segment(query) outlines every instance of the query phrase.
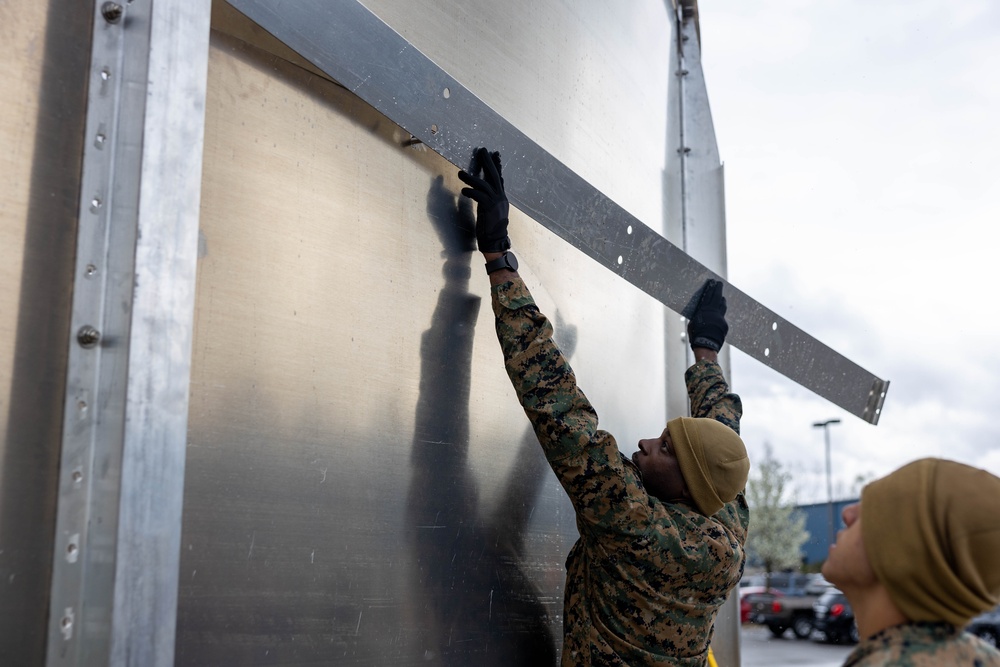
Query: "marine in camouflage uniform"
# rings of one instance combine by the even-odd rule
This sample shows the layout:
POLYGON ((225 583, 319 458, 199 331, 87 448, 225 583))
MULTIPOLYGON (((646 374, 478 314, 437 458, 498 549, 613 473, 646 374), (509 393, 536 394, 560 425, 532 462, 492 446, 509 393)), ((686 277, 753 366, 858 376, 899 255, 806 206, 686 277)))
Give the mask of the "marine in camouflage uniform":
MULTIPOLYGON (((686 503, 666 503, 646 493, 636 464, 621 454, 613 435, 598 428, 598 415, 576 383, 574 373, 552 340, 553 326, 538 309, 525 284, 514 273, 514 279, 491 289, 496 326, 511 381, 551 466, 575 507, 580 537, 568 556, 564 625, 563 665, 674 665, 689 667, 705 665, 716 614, 742 576, 749 512, 742 492, 710 518, 686 503)), ((713 418, 738 432, 742 409, 739 397, 730 392, 718 363, 701 360, 685 372, 693 417, 713 418)))
POLYGON ((903 667, 1000 667, 1000 652, 981 639, 946 623, 908 623, 887 628, 860 643, 846 660, 845 667, 880 667, 889 665, 903 667))
POLYGON ((903 667, 1000 667, 1000 652, 982 640, 962 630, 973 617, 1000 603, 1000 479, 989 472, 956 462, 937 458, 925 458, 908 464, 863 488, 860 501, 842 509, 844 526, 822 567, 825 577, 844 592, 852 606, 860 635, 865 638, 849 656, 844 665, 862 667, 890 666, 903 667))
POLYGON ((660 438, 639 441, 639 450, 631 460, 622 455, 612 434, 598 429, 597 413, 577 385, 572 369, 552 340, 552 325, 539 311, 519 275, 507 233, 509 205, 505 195, 499 154, 480 149, 475 157, 484 178, 461 171, 458 178, 470 186, 461 192, 477 202, 476 238, 490 278, 497 331, 510 378, 549 463, 574 505, 580 537, 568 556, 562 665, 670 665, 700 667, 706 664, 716 614, 742 576, 749 511, 743 495, 750 463, 738 431, 742 409, 740 399, 730 392, 716 359, 728 331, 721 283, 710 280, 703 289, 688 328, 697 363, 685 373, 693 417, 671 419, 660 438))

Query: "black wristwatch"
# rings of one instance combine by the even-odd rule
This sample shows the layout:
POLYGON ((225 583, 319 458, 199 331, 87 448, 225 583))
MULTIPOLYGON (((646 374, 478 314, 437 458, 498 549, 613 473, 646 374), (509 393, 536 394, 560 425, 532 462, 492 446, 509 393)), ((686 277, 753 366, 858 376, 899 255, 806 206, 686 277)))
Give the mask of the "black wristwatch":
POLYGON ((506 269, 517 272, 518 267, 518 263, 516 258, 513 253, 506 251, 503 255, 486 263, 485 266, 487 275, 499 270, 506 269))

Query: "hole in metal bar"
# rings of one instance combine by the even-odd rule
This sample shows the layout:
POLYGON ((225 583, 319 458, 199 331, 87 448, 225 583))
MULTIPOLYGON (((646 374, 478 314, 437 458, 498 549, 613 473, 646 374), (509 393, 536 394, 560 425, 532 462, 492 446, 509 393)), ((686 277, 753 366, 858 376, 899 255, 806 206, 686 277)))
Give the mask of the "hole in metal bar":
POLYGON ((764 356, 767 357, 769 356, 770 352, 769 348, 765 348, 764 352, 764 356))
POLYGON ((72 639, 72 629, 74 617, 74 613, 72 607, 67 607, 64 612, 64 616, 61 618, 60 623, 61 628, 60 630, 63 640, 68 641, 72 639))
POLYGON ((623 262, 623 258, 622 256, 618 256, 617 261, 617 262, 620 266, 623 262))
POLYGON ((436 124, 432 124, 430 128, 432 134, 437 134, 439 130, 438 126, 436 124))
POLYGON ((446 87, 443 90, 443 97, 446 99, 450 98, 451 94, 450 88, 446 87))

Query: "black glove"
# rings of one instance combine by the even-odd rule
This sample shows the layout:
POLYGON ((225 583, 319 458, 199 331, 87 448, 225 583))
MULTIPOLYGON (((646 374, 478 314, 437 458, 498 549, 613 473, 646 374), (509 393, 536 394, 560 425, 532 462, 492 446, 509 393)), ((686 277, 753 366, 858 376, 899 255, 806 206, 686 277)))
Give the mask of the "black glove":
POLYGON ((709 279, 704 287, 697 306, 688 324, 689 341, 692 348, 697 347, 707 348, 717 352, 721 349, 729 328, 725 318, 727 307, 725 298, 722 294, 723 282, 709 279))
POLYGON ((502 252, 512 247, 507 233, 509 210, 509 204, 504 191, 504 184, 501 172, 500 154, 496 152, 491 153, 485 148, 479 148, 476 153, 476 161, 483 174, 483 178, 479 178, 461 170, 458 175, 461 181, 472 187, 462 189, 461 194, 477 202, 477 212, 476 233, 478 248, 481 252, 502 252))

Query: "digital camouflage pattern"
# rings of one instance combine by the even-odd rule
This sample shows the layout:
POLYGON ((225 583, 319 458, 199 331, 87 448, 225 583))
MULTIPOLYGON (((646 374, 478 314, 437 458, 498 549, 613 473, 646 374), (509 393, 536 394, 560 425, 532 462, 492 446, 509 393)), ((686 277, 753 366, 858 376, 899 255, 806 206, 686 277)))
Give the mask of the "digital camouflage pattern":
MULTIPOLYGON (((705 517, 685 503, 665 503, 646 494, 637 467, 620 453, 613 435, 598 429, 598 415, 576 383, 574 373, 552 340, 553 327, 537 308, 525 284, 519 278, 492 289, 497 331, 511 381, 551 466, 574 505, 580 537, 568 556, 562 665, 671 665, 687 667, 705 666, 716 613, 742 576, 749 510, 742 494, 712 517, 705 517)), ((685 373, 693 416, 714 418, 738 431, 742 409, 739 397, 730 392, 718 364, 702 361, 685 373)))
POLYGON ((861 642, 847 658, 844 667, 881 667, 885 666, 900 667, 1000 667, 1000 652, 977 637, 945 623, 908 623, 888 628, 861 642))

